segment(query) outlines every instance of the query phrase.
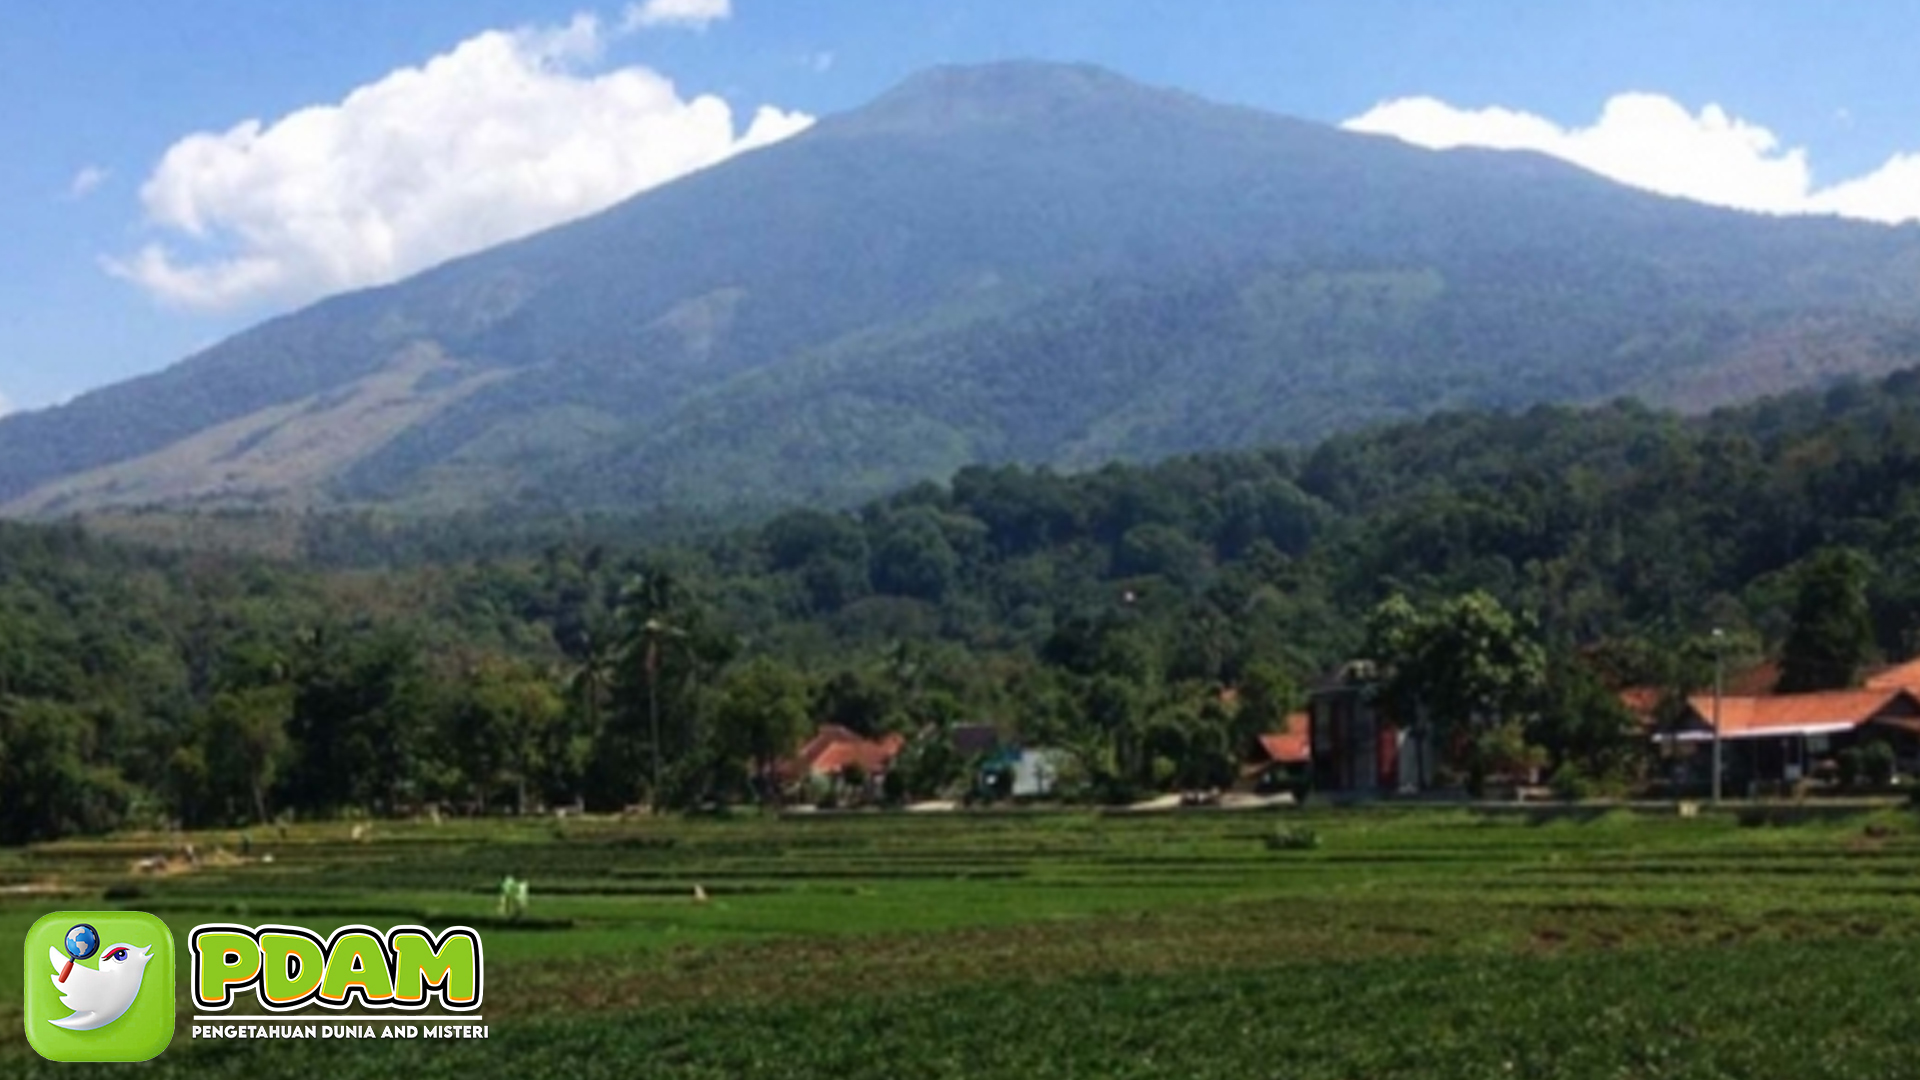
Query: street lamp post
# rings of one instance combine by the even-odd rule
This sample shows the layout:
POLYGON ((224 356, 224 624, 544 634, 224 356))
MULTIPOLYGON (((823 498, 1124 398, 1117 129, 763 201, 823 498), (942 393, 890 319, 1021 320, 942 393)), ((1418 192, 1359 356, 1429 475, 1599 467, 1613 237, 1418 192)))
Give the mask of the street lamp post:
POLYGON ((1711 633, 1714 652, 1714 675, 1711 800, 1717 806, 1722 800, 1722 734, 1723 656, 1724 632, 1716 626, 1711 633))

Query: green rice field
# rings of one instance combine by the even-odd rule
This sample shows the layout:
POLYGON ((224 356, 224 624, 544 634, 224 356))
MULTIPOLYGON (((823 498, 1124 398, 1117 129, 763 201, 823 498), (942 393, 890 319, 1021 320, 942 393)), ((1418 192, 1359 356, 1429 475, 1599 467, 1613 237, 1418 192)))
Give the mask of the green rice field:
MULTIPOLYGON (((1090 813, 861 815, 685 821, 466 821, 312 825, 254 832, 244 859, 238 834, 122 837, 0 851, 0 932, 17 940, 41 913, 62 908, 127 907, 162 915, 183 952, 188 928, 202 922, 478 926, 486 947, 485 1041, 193 1041, 183 978, 175 1043, 159 1060, 114 1075, 218 1077, 994 1077, 1726 1077, 1909 1077, 1920 1065, 1920 819, 1897 809, 1732 811, 1682 819, 1670 809, 1491 811, 1421 808, 1111 816, 1090 813), (136 871, 133 864, 189 840, 201 855, 199 867, 163 875, 136 871), (496 910, 495 885, 507 873, 532 882, 528 915, 510 920, 496 910)), ((0 1075, 77 1077, 96 1067, 43 1064, 21 1036, 19 982, 0 982, 0 1075)))

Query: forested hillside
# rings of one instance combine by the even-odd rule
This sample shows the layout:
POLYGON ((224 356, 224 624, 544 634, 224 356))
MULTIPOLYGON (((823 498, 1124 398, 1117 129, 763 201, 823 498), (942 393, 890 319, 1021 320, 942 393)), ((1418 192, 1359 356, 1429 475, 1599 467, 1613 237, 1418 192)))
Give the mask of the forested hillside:
POLYGON ((59 408, 0 418, 0 513, 26 516, 154 505, 577 511, 786 504, 846 506, 980 462, 1080 468, 1194 452, 1311 443, 1337 431, 1444 410, 1599 402, 1621 393, 1689 411, 1920 362, 1920 228, 1737 213, 1633 190, 1539 155, 1426 149, 1153 88, 1095 68, 1013 63, 928 71, 865 106, 584 219, 380 288, 333 298, 241 333, 162 372, 86 394, 59 408))
MULTIPOLYGON (((625 543, 609 521, 593 523, 597 542, 562 542, 471 521, 411 525, 403 536, 360 521, 261 520, 326 552, 325 563, 287 558, 158 549, 99 539, 74 526, 0 525, 0 823, 10 840, 174 819, 202 823, 441 804, 498 809, 573 801, 614 808, 647 797, 649 687, 658 699, 671 802, 750 797, 754 779, 816 720, 914 734, 977 719, 1076 752, 1092 794, 1215 779, 1249 733, 1271 727, 1327 665, 1382 645, 1382 602, 1402 594, 1429 623, 1472 617, 1526 643, 1541 659, 1517 713, 1555 768, 1623 780, 1635 767, 1606 684, 1684 685, 1702 678, 1704 633, 1724 627, 1744 658, 1780 650, 1808 582, 1859 598, 1871 631, 1847 666, 1912 653, 1920 626, 1920 374, 1905 371, 1877 384, 1848 384, 1688 420, 1626 402, 1588 411, 1543 407, 1512 415, 1462 413, 1330 439, 1308 449, 1208 455, 1066 477, 1024 468, 973 468, 846 513, 793 510, 753 527, 699 532, 680 522, 675 542, 625 543)), ((930 738, 915 742, 900 795, 937 791, 961 774, 930 738)))

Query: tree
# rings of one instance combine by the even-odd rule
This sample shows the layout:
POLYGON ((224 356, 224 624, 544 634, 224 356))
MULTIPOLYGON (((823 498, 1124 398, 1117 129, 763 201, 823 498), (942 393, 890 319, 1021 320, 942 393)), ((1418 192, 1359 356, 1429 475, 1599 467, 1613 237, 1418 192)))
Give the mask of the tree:
POLYGON ((206 712, 199 743, 213 797, 230 805, 237 794, 258 823, 270 820, 268 795, 285 767, 289 746, 287 726, 293 705, 293 686, 283 684, 217 693, 206 712))
POLYGON ((414 793, 426 765, 428 722, 427 683, 417 639, 397 627, 371 628, 330 626, 311 633, 296 661, 289 735, 297 749, 289 776, 292 796, 306 808, 328 810, 349 807, 393 810, 414 793))
POLYGON ((540 672, 523 664, 491 658, 477 665, 471 674, 465 698, 457 708, 455 752, 480 805, 485 806, 490 789, 501 784, 513 785, 516 814, 526 813, 528 785, 538 780, 552 762, 552 755, 566 744, 560 733, 566 705, 552 681, 540 672))
POLYGON ((1528 728, 1528 740, 1546 750, 1557 774, 1564 768, 1590 780, 1620 775, 1630 767, 1639 742, 1633 717, 1616 694, 1578 656, 1557 654, 1548 667, 1537 712, 1528 728))
POLYGON ((946 731, 937 726, 930 725, 907 742, 889 769, 888 780, 899 778, 905 796, 915 798, 934 798, 965 777, 967 767, 946 731))
POLYGON ((1524 724, 1517 720, 1501 720, 1475 727, 1465 745, 1465 762, 1467 770, 1467 791, 1474 797, 1483 797, 1488 777, 1502 776, 1531 781, 1534 773, 1544 763, 1545 751, 1528 741, 1524 724))
POLYGON ((1200 584, 1209 568, 1208 551, 1192 537, 1169 525, 1149 523, 1130 528, 1121 539, 1116 552, 1116 569, 1125 575, 1159 576, 1183 589, 1192 590, 1200 584))
POLYGON ((1256 661, 1248 666, 1237 689, 1237 700, 1232 719, 1231 735, 1236 749, 1243 751, 1252 749, 1252 743, 1262 734, 1280 732, 1298 697, 1298 693, 1291 679, 1277 666, 1266 662, 1256 661))
POLYGON ((792 574, 802 589, 807 610, 820 614, 835 611, 869 592, 870 586, 869 551, 865 533, 857 522, 845 516, 812 510, 794 510, 776 517, 759 531, 774 571, 792 574))
POLYGON ((571 674, 567 682, 569 694, 581 712, 588 738, 598 738, 603 728, 603 715, 615 678, 619 655, 617 638, 609 626, 589 625, 581 631, 571 674))
POLYGON ((93 762, 97 730, 87 717, 72 707, 51 702, 0 697, 0 842, 15 844, 38 838, 76 832, 99 832, 119 826, 126 812, 128 792, 116 771, 93 762))
POLYGON ((822 720, 838 724, 864 737, 872 737, 896 727, 901 719, 899 698, 891 680, 880 674, 869 674, 855 669, 842 669, 821 683, 813 694, 812 707, 814 714, 822 720))
POLYGON ((1142 711, 1139 691, 1133 683, 1116 675, 1100 674, 1086 681, 1083 689, 1082 710, 1092 730, 1101 734, 1111 751, 1111 762, 1118 778, 1133 782, 1144 782, 1151 763, 1142 750, 1142 711))
POLYGON ((729 661, 735 647, 732 639, 709 626, 705 607, 675 573, 660 564, 646 566, 624 590, 619 610, 623 661, 614 685, 615 703, 623 720, 607 760, 628 772, 622 788, 631 793, 634 775, 646 775, 645 787, 657 808, 666 796, 668 770, 703 751, 698 687, 729 661))
POLYGON ((873 553, 872 570, 874 585, 883 592, 938 602, 952 586, 960 566, 960 561, 947 539, 934 512, 925 508, 915 508, 890 519, 885 526, 882 539, 873 553))
POLYGON ((1369 645, 1375 660, 1387 666, 1386 696, 1399 708, 1426 718, 1442 745, 1450 745, 1455 731, 1478 725, 1495 725, 1518 716, 1535 698, 1544 674, 1544 653, 1527 622, 1508 611, 1491 595, 1477 591, 1444 601, 1429 611, 1420 611, 1398 594, 1376 608, 1369 624, 1369 645))
POLYGON ((1216 700, 1202 700, 1196 686, 1189 685, 1174 690, 1158 709, 1144 736, 1147 757, 1170 767, 1170 779, 1182 789, 1225 788, 1233 782, 1239 758, 1231 742, 1232 734, 1228 715, 1216 700))
POLYGON ((1777 690, 1783 694, 1842 688, 1854 685, 1861 669, 1873 655, 1874 639, 1872 616, 1867 597, 1870 563, 1860 552, 1844 548, 1827 548, 1813 554, 1801 569, 1791 628, 1784 646, 1777 690))
POLYGON ((761 798, 769 797, 774 789, 774 770, 779 761, 793 750, 808 724, 808 687, 803 676, 784 664, 762 657, 727 671, 720 679, 712 724, 715 740, 722 754, 732 761, 748 761, 761 798))

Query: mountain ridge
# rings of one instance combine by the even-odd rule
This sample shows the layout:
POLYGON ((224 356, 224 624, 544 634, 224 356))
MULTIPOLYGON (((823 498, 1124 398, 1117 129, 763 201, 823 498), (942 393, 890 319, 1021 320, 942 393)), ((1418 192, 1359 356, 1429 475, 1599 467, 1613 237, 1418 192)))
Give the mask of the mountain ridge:
POLYGON ((1632 191, 1542 155, 1427 150, 1137 83, 1097 67, 1016 62, 927 70, 855 111, 573 222, 265 322, 161 372, 86 395, 61 409, 0 419, 0 509, 27 515, 142 503, 469 506, 507 499, 564 506, 854 500, 979 460, 1075 466, 1317 435, 1450 406, 1594 400, 1626 393, 1699 408, 1849 373, 1884 373, 1913 358, 1920 290, 1920 229, 1746 215, 1632 191))

